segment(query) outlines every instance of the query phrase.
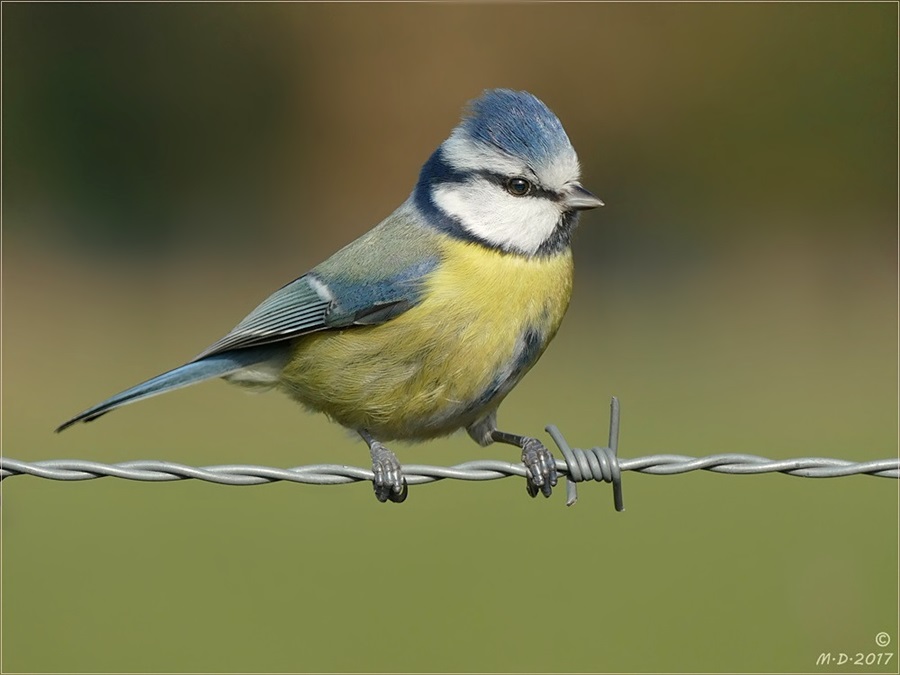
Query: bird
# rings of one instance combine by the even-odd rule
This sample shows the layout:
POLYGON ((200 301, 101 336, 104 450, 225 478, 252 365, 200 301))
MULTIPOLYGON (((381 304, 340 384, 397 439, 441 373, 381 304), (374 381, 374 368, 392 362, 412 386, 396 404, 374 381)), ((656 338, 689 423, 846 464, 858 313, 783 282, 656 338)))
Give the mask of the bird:
POLYGON ((275 291, 232 329, 189 362, 143 382, 81 412, 59 426, 56 431, 97 418, 121 406, 213 378, 258 390, 275 389, 359 435, 370 449, 375 495, 380 502, 404 502, 409 490, 398 458, 384 443, 396 440, 421 442, 465 430, 478 445, 509 444, 521 450, 528 494, 549 496, 558 479, 554 457, 537 438, 498 430, 497 407, 541 356, 557 332, 568 307, 573 287, 572 237, 581 212, 603 206, 603 202, 581 185, 579 159, 558 117, 541 100, 526 91, 487 89, 467 106, 459 123, 423 164, 411 195, 387 218, 305 274, 275 291))

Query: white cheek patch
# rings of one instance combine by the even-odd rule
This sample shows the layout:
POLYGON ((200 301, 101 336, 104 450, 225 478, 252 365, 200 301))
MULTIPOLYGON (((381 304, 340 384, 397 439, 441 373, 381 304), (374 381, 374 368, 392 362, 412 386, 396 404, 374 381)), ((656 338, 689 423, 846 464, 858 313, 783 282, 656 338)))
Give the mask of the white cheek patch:
POLYGON ((549 200, 536 197, 517 197, 509 194, 500 186, 480 178, 475 178, 461 184, 445 184, 437 187, 433 193, 434 201, 441 210, 458 219, 464 229, 478 239, 506 250, 513 250, 529 255, 535 254, 544 242, 553 234, 561 214, 559 207, 549 200))

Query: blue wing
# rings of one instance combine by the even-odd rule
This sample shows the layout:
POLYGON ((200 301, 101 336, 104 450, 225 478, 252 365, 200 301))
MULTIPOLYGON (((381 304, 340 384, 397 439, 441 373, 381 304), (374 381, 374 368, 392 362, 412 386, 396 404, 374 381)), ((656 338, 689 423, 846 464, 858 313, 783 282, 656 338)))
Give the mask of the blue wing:
POLYGON ((281 288, 264 301, 227 334, 199 354, 193 361, 201 360, 211 355, 235 349, 242 349, 291 339, 326 327, 325 317, 332 302, 318 293, 306 275, 281 288))
POLYGON ((270 296, 227 334, 196 357, 195 361, 219 353, 285 341, 320 330, 383 323, 415 306, 421 299, 423 280, 437 264, 437 257, 428 258, 396 272, 390 277, 357 281, 333 277, 314 271, 292 282, 270 296))
POLYGON ((386 220, 336 253, 309 273, 279 289, 255 309, 224 337, 202 352, 195 360, 217 353, 289 340, 319 330, 383 323, 415 306, 421 300, 424 280, 439 263, 440 235, 422 226, 408 201, 386 220))

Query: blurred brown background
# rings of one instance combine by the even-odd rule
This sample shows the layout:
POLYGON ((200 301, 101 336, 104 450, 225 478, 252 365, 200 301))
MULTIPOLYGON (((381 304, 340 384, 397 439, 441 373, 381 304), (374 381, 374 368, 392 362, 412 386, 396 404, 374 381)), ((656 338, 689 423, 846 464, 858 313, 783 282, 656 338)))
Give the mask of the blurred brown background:
MULTIPOLYGON (((55 437, 52 428, 91 403, 192 357, 266 296, 378 222, 409 194, 421 164, 456 123, 463 104, 489 86, 528 89, 560 116, 582 160, 585 185, 608 203, 583 217, 576 243, 577 279, 573 306, 553 347, 500 410, 504 428, 536 435, 552 421, 579 447, 605 443, 608 396, 623 400, 622 454, 748 452, 776 458, 827 456, 864 461, 897 453, 897 6, 893 4, 121 4, 3 4, 3 455, 22 459, 169 460, 192 464, 368 464, 363 443, 275 394, 253 396, 215 382, 142 403, 55 437)), ((368 485, 320 488, 280 484, 241 489, 197 483, 147 484, 108 479, 70 485, 21 476, 2 483, 2 670, 7 671, 809 671, 821 652, 897 652, 897 482, 865 476, 816 481, 777 475, 738 477, 704 473, 672 477, 625 474, 626 513, 613 513, 609 486, 584 486, 577 507, 565 509, 562 485, 550 501, 528 499, 521 480, 418 487, 403 506, 377 504, 368 485), (880 630, 894 638, 886 650, 873 642, 880 630)), ((394 447, 405 462, 449 464, 480 457, 513 458, 508 447, 479 448, 462 435, 427 445, 394 447)), ((894 661, 866 672, 897 672, 894 661)))

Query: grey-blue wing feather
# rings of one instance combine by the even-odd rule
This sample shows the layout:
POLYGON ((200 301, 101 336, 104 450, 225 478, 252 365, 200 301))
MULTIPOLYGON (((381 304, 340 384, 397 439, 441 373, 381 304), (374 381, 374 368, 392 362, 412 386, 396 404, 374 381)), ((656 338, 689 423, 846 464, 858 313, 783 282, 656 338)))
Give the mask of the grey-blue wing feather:
POLYGON ((343 328, 355 325, 374 325, 395 318, 420 302, 425 290, 425 279, 440 264, 443 234, 424 224, 412 201, 408 200, 390 216, 374 228, 335 254, 312 271, 310 275, 327 288, 334 302, 325 319, 328 327, 343 328))
POLYGON ((325 317, 331 302, 322 298, 316 290, 309 282, 308 277, 304 276, 286 285, 271 295, 249 314, 226 335, 198 355, 194 360, 198 360, 213 354, 283 341, 326 328, 325 317))
POLYGON ((438 258, 433 256, 417 261, 403 268, 390 270, 391 276, 374 277, 363 282, 336 276, 327 277, 315 271, 317 281, 327 288, 334 300, 325 317, 325 324, 331 328, 343 328, 355 325, 377 325, 398 316, 417 304, 422 296, 424 280, 437 264, 438 258))
POLYGON ((338 279, 327 281, 311 273, 292 282, 270 296, 228 333, 197 356, 195 361, 214 354, 284 341, 317 331, 383 323, 407 311, 420 300, 423 279, 436 263, 436 259, 428 259, 398 272, 394 277, 355 283, 350 283, 338 279))
POLYGON ((230 332, 199 355, 197 359, 222 352, 284 341, 317 331, 385 323, 418 304, 424 291, 424 281, 440 262, 439 234, 418 223, 412 206, 407 202, 380 224, 336 253, 309 273, 278 290, 255 309, 230 332))

